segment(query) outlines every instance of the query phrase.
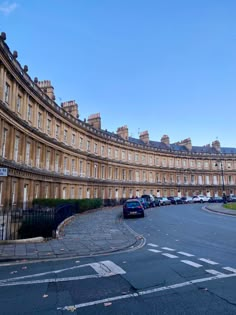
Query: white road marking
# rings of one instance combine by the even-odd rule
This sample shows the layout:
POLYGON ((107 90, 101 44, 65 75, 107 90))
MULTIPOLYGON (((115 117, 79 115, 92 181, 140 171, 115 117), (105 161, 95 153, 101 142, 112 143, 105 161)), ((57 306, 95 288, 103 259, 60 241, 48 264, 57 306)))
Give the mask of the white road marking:
POLYGON ((193 267, 199 268, 203 266, 201 265, 188 260, 181 260, 181 262, 182 262, 189 265, 193 267))
POLYGON ((126 272, 121 268, 115 264, 111 261, 100 261, 102 262, 81 265, 68 268, 42 273, 18 277, 11 278, 2 280, 0 282, 0 286, 5 286, 24 285, 33 284, 57 282, 71 281, 82 280, 91 278, 95 278, 108 277, 118 274, 125 274, 126 272), (89 266, 94 269, 97 273, 97 274, 88 275, 71 277, 55 278, 44 279, 40 280, 20 281, 15 281, 18 280, 24 280, 30 278, 38 277, 43 276, 50 274, 56 274, 70 270, 76 269, 84 267, 88 267, 89 266))
POLYGON ((192 257, 195 255, 191 254, 184 252, 178 252, 180 254, 188 257, 192 257))
POLYGON ((162 255, 170 258, 178 258, 178 256, 167 253, 162 253, 162 255))
POLYGON ((189 286, 194 284, 221 279, 235 277, 236 273, 233 274, 227 274, 229 275, 224 274, 220 274, 215 276, 205 278, 201 278, 190 281, 188 281, 171 285, 142 291, 135 293, 117 296, 112 297, 99 300, 96 300, 79 304, 72 305, 63 307, 58 307, 57 310, 69 310, 73 307, 76 309, 105 303, 110 302, 116 301, 124 299, 133 298, 144 295, 151 294, 168 290, 185 287, 185 286, 189 286))
POLYGON ((100 276, 105 277, 112 275, 119 274, 125 274, 126 272, 121 268, 117 265, 115 264, 111 261, 101 261, 103 262, 96 263, 92 263, 91 266, 100 276))
POLYGON ((55 283, 59 282, 72 281, 88 279, 95 278, 100 278, 103 276, 96 274, 92 275, 89 275, 73 277, 59 278, 52 278, 39 280, 25 281, 20 281, 16 282, 10 281, 4 282, 0 282, 0 287, 11 286, 16 286, 25 285, 47 283, 55 283))
POLYGON ((231 272, 236 273, 236 269, 229 267, 223 267, 223 269, 224 269, 231 272))
POLYGON ((167 247, 162 247, 163 250, 174 251, 176 251, 174 249, 167 247))
POLYGON ((154 249, 153 249, 149 249, 147 250, 155 253, 160 253, 162 251, 154 249))
POLYGON ((222 275, 224 274, 220 272, 212 269, 213 270, 207 269, 209 270, 204 270, 207 272, 214 275, 222 275))
POLYGON ((78 269, 81 268, 89 266, 91 266, 91 264, 86 264, 82 265, 74 266, 73 267, 52 271, 41 273, 39 273, 31 275, 23 276, 11 278, 0 280, 0 283, 3 282, 13 281, 23 279, 38 277, 43 276, 50 274, 56 274, 70 270, 78 269))
POLYGON ((209 259, 201 258, 199 258, 199 260, 207 263, 213 265, 217 265, 218 263, 213 261, 209 259))
POLYGON ((148 243, 147 245, 153 247, 160 247, 157 245, 152 243, 148 243))

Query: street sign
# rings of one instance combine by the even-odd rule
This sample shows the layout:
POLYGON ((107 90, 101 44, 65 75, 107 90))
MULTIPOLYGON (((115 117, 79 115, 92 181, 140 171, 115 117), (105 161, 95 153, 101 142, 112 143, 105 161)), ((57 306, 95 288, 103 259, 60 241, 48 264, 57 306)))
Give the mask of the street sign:
POLYGON ((0 177, 3 176, 7 176, 8 174, 8 168, 0 168, 0 177))

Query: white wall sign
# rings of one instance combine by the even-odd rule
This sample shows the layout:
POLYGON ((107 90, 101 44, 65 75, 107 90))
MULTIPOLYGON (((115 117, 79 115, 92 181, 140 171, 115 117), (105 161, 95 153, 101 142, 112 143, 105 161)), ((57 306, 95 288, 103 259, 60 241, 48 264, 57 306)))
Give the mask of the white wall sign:
POLYGON ((7 176, 8 174, 8 168, 0 168, 0 176, 7 176))

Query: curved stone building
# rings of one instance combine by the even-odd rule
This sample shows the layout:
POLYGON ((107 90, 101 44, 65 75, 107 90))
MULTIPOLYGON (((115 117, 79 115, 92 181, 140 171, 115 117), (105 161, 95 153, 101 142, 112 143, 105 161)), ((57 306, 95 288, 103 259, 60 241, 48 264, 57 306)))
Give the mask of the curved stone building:
POLYGON ((180 195, 185 196, 190 196, 201 193, 213 196, 222 194, 224 189, 227 195, 236 193, 236 148, 221 148, 219 141, 213 141, 211 145, 201 146, 194 146, 189 138, 177 143, 170 143, 170 138, 166 134, 158 141, 150 141, 148 130, 140 133, 139 139, 129 137, 127 126, 119 127, 116 134, 101 128, 101 118, 99 113, 89 116, 87 121, 81 121, 79 117, 78 106, 75 101, 70 101, 59 104, 55 103, 54 89, 50 81, 39 81, 35 77, 33 81, 27 73, 28 69, 26 65, 22 67, 17 59, 18 55, 16 51, 11 52, 6 43, 6 34, 1 32, 0 41, 0 169, 0 207, 7 207, 21 206, 25 209, 29 206, 34 198, 91 198, 98 197, 105 200, 126 198, 147 193, 151 193, 158 196, 180 195))

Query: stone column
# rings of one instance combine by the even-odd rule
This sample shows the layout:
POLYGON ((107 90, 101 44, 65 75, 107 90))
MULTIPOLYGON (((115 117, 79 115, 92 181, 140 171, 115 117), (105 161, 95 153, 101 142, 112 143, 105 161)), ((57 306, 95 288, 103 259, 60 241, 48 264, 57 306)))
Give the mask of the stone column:
POLYGON ((12 93, 11 102, 11 106, 10 106, 12 110, 16 113, 17 112, 16 107, 16 98, 17 100, 16 95, 16 89, 17 91, 16 81, 13 81, 12 93))
POLYGON ((6 72, 4 67, 2 65, 0 75, 0 98, 4 103, 5 99, 5 95, 4 94, 5 90, 6 76, 6 72))
POLYGON ((12 126, 11 130, 10 131, 9 144, 10 148, 9 153, 9 159, 12 160, 14 159, 14 151, 15 143, 16 131, 14 127, 12 126))
POLYGON ((24 92, 22 100, 22 104, 23 102, 22 107, 22 118, 26 120, 27 122, 27 118, 28 102, 28 97, 26 92, 24 90, 24 92))

